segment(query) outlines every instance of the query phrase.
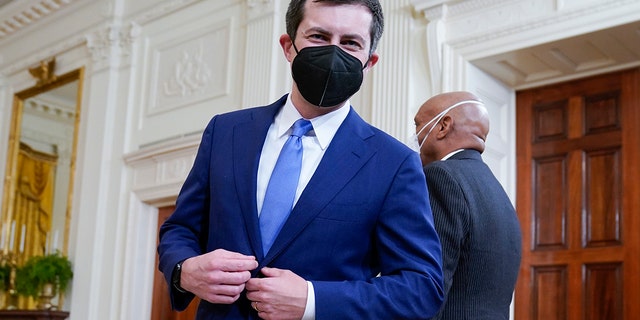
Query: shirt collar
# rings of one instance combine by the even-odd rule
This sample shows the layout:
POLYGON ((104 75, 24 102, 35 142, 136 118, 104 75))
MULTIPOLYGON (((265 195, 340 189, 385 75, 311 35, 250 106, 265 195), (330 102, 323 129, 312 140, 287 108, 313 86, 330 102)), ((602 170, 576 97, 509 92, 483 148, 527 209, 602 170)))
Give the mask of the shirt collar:
POLYGON ((446 160, 448 159, 454 155, 464 150, 465 149, 460 149, 453 151, 446 155, 440 160, 442 161, 446 160))
MULTIPOLYGON (((350 110, 350 102, 348 99, 343 105, 343 106, 327 114, 316 117, 312 119, 307 119, 313 124, 313 130, 307 134, 311 136, 316 136, 319 144, 322 149, 326 149, 340 126, 347 116, 350 110)), ((283 135, 287 134, 294 122, 302 117, 293 104, 291 100, 291 95, 289 95, 283 107, 277 115, 274 120, 278 137, 282 137, 283 135)))

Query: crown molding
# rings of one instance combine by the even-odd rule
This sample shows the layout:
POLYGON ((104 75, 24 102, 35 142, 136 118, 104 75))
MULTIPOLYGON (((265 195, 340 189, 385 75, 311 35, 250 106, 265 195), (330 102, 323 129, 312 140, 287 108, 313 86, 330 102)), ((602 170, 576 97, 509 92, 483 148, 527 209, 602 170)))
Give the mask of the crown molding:
MULTIPOLYGON (((565 25, 567 33, 571 30, 576 33, 592 32, 596 25, 587 22, 586 17, 597 17, 607 12, 611 12, 634 5, 638 5, 638 0, 605 0, 582 6, 561 9, 557 5, 546 9, 551 11, 546 12, 522 22, 527 17, 522 14, 539 2, 535 0, 509 1, 501 0, 472 0, 473 5, 482 4, 489 9, 490 3, 494 5, 502 1, 510 6, 503 6, 501 12, 489 11, 475 19, 461 18, 457 20, 458 24, 449 24, 448 31, 458 36, 448 38, 447 42, 453 47, 457 48, 477 45, 484 43, 489 43, 497 39, 521 36, 525 34, 552 26, 565 25), (481 23, 481 19, 498 21, 503 20, 513 20, 513 23, 481 23), (522 17, 522 19, 516 19, 512 17, 522 17)), ((557 33, 556 38, 571 36, 571 34, 557 33)), ((607 26, 599 26, 603 29, 607 26)))
POLYGON ((178 10, 178 9, 187 7, 201 1, 199 0, 173 0, 171 1, 165 2, 153 7, 151 10, 147 10, 140 14, 135 16, 132 20, 137 24, 142 26, 147 24, 151 22, 162 18, 178 10))
POLYGON ((0 42, 23 29, 35 24, 39 21, 63 9, 80 0, 21 0, 15 1, 7 5, 0 10, 0 42))

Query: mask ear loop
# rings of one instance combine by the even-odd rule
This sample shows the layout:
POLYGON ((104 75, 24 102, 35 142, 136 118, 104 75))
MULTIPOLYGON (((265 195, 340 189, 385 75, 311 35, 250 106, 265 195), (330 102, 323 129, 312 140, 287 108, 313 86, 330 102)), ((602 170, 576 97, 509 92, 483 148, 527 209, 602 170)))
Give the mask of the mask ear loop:
POLYGON ((449 107, 445 109, 438 114, 421 128, 416 135, 418 137, 423 130, 430 124, 435 121, 434 125, 430 128, 425 137, 419 144, 419 150, 421 150, 424 143, 429 135, 435 127, 438 122, 445 116, 447 112, 456 107, 465 104, 474 104, 484 106, 483 102, 475 100, 465 100, 456 103, 449 107))
POLYGON ((365 71, 363 70, 366 69, 367 65, 369 62, 371 58, 371 54, 369 54, 367 59, 362 68, 361 71, 365 71))

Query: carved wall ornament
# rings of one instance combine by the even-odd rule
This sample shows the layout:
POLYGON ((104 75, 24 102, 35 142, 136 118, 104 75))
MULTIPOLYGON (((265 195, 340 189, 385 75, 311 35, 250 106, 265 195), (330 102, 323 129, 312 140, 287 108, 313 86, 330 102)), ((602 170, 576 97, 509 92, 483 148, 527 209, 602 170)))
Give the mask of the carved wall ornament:
POLYGON ((229 70, 231 62, 230 47, 231 36, 230 32, 232 20, 226 20, 200 27, 196 32, 192 32, 187 36, 174 32, 165 33, 160 37, 153 37, 142 42, 148 47, 143 51, 147 52, 146 62, 150 85, 145 95, 150 102, 146 103, 148 116, 154 115, 189 106, 217 97, 227 95, 230 87, 230 79, 229 70))
POLYGON ((248 20, 255 20, 261 17, 270 15, 274 13, 275 9, 275 5, 274 0, 247 0, 248 16, 248 20))
POLYGON ((191 53, 187 50, 182 50, 182 58, 174 63, 174 72, 168 80, 164 81, 163 86, 163 91, 166 96, 187 96, 202 91, 210 82, 212 71, 208 64, 203 59, 204 50, 201 42, 195 52, 191 53))
POLYGON ((30 74, 37 79, 36 87, 46 85, 56 80, 55 71, 55 57, 47 61, 41 61, 38 66, 29 69, 30 74))
POLYGON ((122 58, 129 58, 132 44, 140 33, 140 27, 133 22, 128 25, 110 25, 103 29, 94 32, 86 36, 87 46, 91 53, 93 61, 99 63, 105 63, 115 65, 119 63, 122 58))

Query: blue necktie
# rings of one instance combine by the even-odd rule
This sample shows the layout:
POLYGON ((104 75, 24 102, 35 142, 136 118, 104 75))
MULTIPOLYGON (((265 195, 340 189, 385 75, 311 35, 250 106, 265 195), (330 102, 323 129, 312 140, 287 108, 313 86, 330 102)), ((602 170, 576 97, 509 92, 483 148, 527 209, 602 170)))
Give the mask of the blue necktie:
POLYGON ((264 256, 266 255, 287 218, 292 209, 301 169, 302 157, 303 151, 301 137, 312 129, 312 124, 308 120, 300 119, 293 124, 293 131, 281 150, 267 187, 263 204, 259 219, 260 224, 264 256))

